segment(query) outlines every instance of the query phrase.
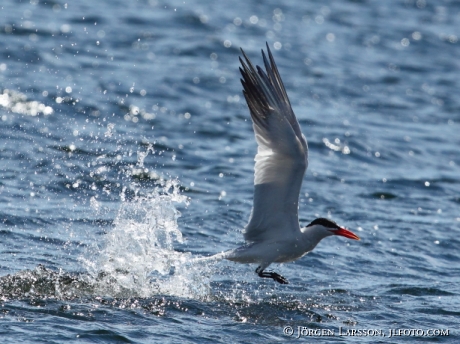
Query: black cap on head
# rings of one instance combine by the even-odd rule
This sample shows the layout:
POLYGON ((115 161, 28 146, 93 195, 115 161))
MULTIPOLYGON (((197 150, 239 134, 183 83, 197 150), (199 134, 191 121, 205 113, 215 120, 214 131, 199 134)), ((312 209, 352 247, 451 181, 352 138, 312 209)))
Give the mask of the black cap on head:
POLYGON ((334 221, 324 218, 318 218, 314 220, 308 225, 306 226, 309 227, 315 225, 321 225, 327 228, 335 229, 340 228, 334 221))

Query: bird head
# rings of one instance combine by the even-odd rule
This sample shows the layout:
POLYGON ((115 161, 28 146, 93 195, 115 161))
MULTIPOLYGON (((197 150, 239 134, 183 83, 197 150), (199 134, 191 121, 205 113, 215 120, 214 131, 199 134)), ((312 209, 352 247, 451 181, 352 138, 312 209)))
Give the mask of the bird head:
POLYGON ((347 238, 357 240, 361 240, 357 235, 350 231, 337 225, 335 222, 325 218, 317 218, 308 225, 307 225, 305 229, 309 229, 314 230, 324 237, 332 235, 336 235, 343 236, 347 238))

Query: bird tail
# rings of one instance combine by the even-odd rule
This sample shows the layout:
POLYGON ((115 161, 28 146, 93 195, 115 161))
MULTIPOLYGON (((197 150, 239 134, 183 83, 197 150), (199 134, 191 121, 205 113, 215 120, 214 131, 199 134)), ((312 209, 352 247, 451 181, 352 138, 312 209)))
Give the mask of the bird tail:
POLYGON ((194 258, 190 261, 193 262, 203 262, 203 263, 219 261, 226 258, 227 255, 229 251, 225 252, 222 252, 211 256, 205 257, 200 257, 194 258))

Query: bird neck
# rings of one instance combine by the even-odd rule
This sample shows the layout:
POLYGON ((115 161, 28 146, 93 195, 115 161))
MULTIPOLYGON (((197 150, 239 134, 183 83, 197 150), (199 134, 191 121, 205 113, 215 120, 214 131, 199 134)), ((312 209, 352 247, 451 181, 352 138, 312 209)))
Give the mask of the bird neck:
POLYGON ((330 231, 326 230, 323 226, 313 225, 314 226, 305 227, 301 228, 302 238, 306 252, 313 250, 316 246, 322 239, 331 235, 333 235, 330 231))

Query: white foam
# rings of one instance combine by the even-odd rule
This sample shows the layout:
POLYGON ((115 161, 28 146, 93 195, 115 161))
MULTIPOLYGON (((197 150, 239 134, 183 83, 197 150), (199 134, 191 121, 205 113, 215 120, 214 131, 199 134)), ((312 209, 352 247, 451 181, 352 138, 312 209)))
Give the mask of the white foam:
POLYGON ((49 115, 53 114, 54 111, 53 108, 37 101, 28 101, 25 94, 13 90, 5 89, 0 94, 0 106, 5 108, 13 113, 21 114, 25 115, 36 116, 40 114, 49 115))

